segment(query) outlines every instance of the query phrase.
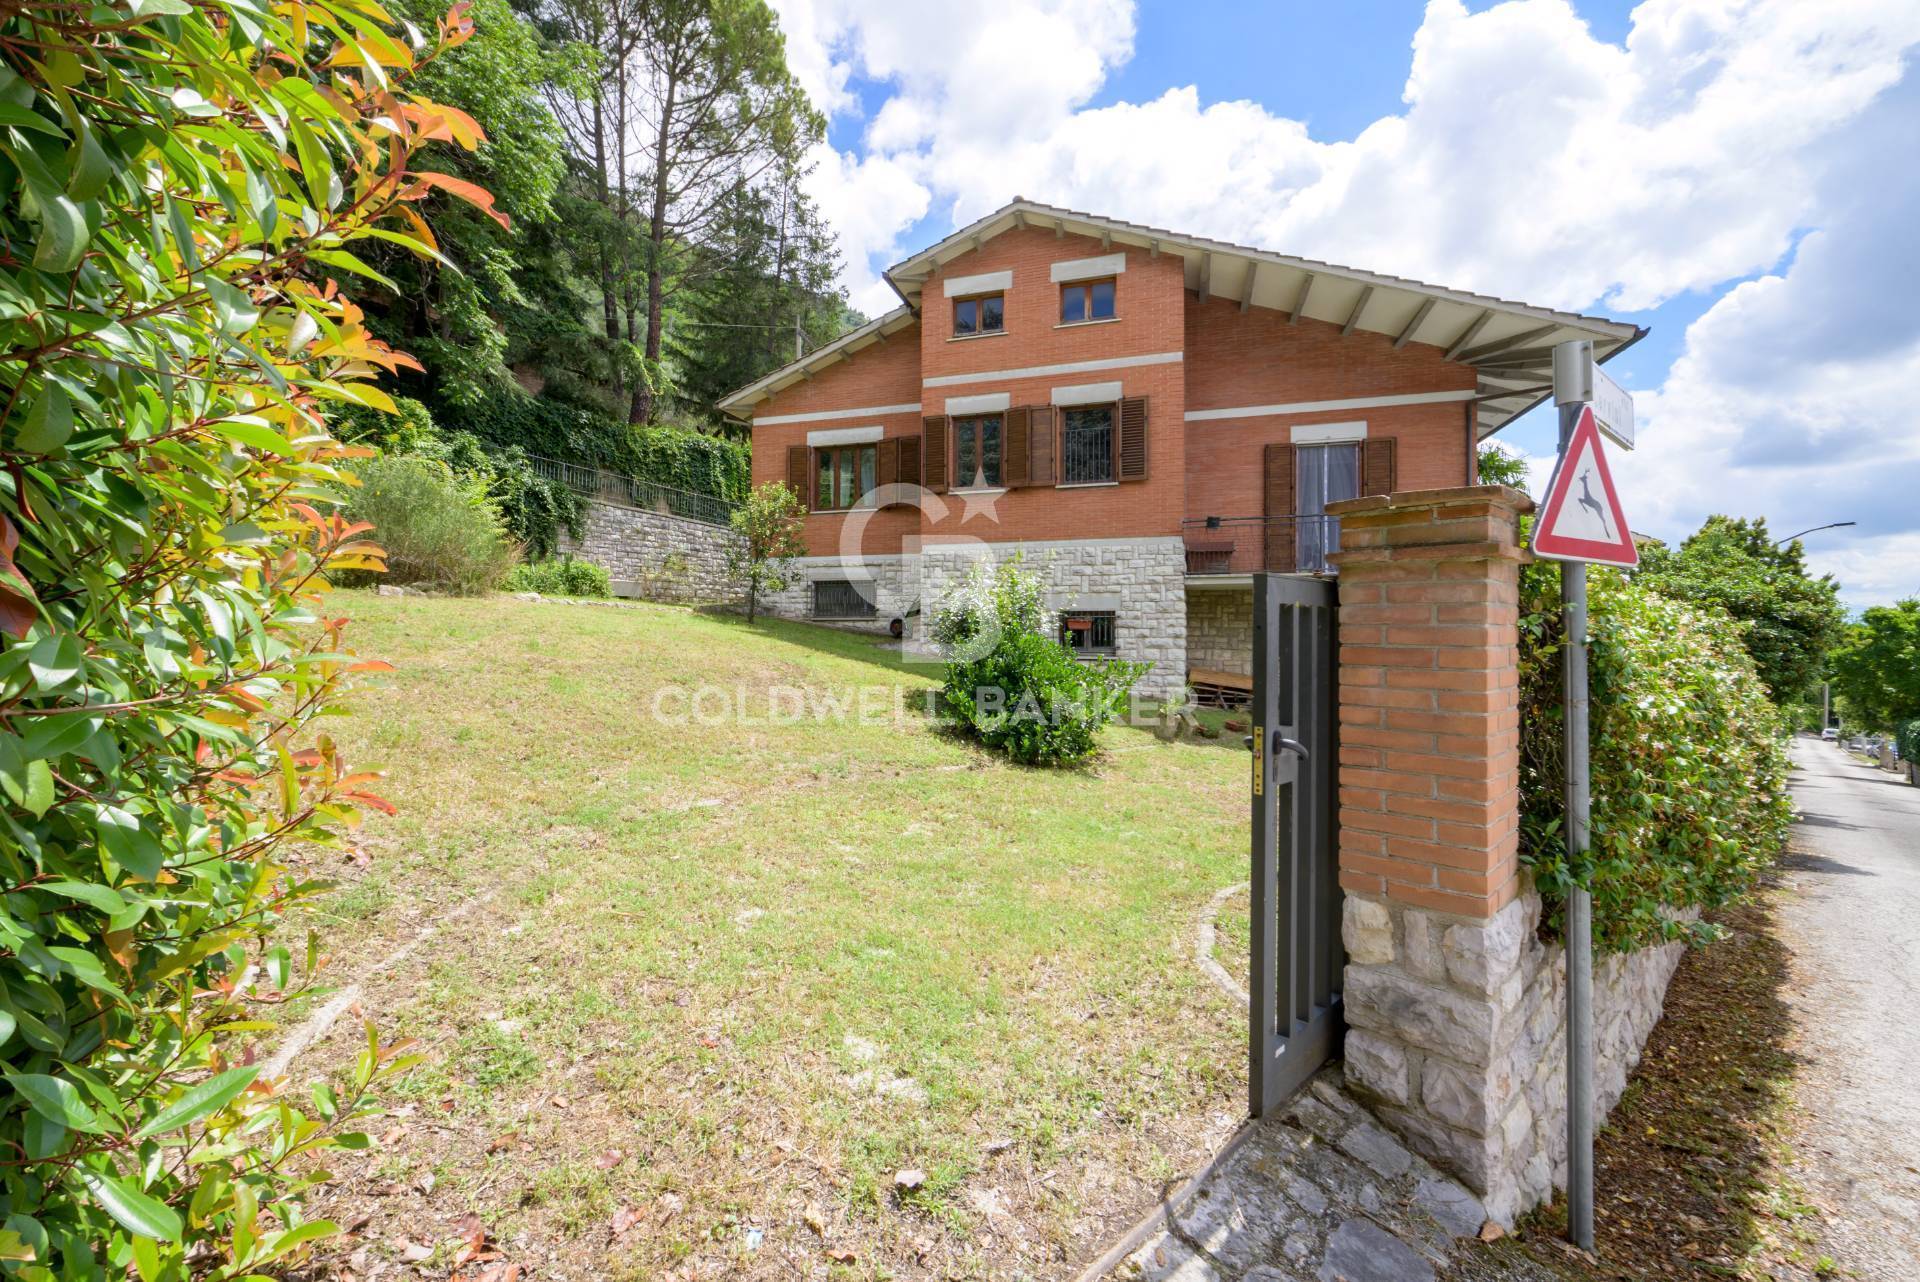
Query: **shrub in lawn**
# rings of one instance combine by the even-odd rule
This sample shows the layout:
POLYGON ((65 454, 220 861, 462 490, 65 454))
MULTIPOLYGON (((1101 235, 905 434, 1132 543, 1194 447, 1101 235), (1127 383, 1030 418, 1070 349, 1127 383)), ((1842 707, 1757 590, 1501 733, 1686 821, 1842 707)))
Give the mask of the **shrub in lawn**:
POLYGON ((357 662, 320 597, 331 573, 381 567, 361 528, 327 510, 358 453, 329 436, 317 406, 389 403, 364 378, 407 360, 372 337, 337 284, 369 270, 355 252, 371 233, 424 252, 424 226, 406 204, 441 190, 485 202, 481 191, 417 166, 429 140, 477 142, 463 116, 407 96, 409 66, 472 33, 456 16, 431 40, 384 22, 376 6, 329 0, 280 7, 224 0, 131 5, 14 4, 0 8, 0 141, 7 197, 0 201, 0 353, 0 599, 0 1151, 0 1267, 17 1279, 227 1280, 298 1272, 314 1241, 338 1230, 302 1209, 331 1148, 359 1147, 369 1088, 407 1062, 374 1040, 330 1081, 305 1091, 266 1077, 254 1056, 266 1012, 313 981, 318 946, 299 965, 269 938, 278 915, 320 888, 288 874, 296 852, 327 846, 367 806, 389 810, 312 722, 338 709, 357 662))
POLYGON ((769 482, 755 488, 730 517, 731 530, 738 537, 729 543, 726 554, 729 575, 745 583, 747 591, 747 615, 749 623, 755 622, 760 594, 784 590, 793 580, 795 561, 806 552, 803 530, 806 507, 797 494, 782 482, 769 482))
POLYGON ((1152 665, 1104 658, 1083 661, 1051 634, 1052 614, 1045 608, 1042 582, 1016 558, 996 565, 979 560, 933 612, 930 635, 948 659, 939 704, 947 717, 985 745, 1024 765, 1064 765, 1082 762, 1095 753, 1099 731, 1124 709, 1128 690, 1152 665))
POLYGON ((1789 765, 1783 721, 1742 642, 1740 625, 1724 614, 1674 601, 1605 570, 1590 570, 1592 846, 1590 865, 1580 871, 1569 866, 1563 831, 1561 612, 1557 571, 1537 564, 1523 575, 1520 674, 1522 705, 1522 859, 1532 867, 1553 929, 1577 873, 1592 889, 1595 943, 1604 950, 1620 951, 1682 936, 1711 937, 1711 925, 1675 923, 1670 910, 1715 907, 1738 898, 1782 847, 1792 814, 1785 781, 1789 765))
MULTIPOLYGON (((355 520, 369 523, 386 551, 385 582, 427 587, 467 596, 500 588, 516 562, 518 554, 481 478, 460 476, 444 463, 417 455, 394 455, 365 460, 353 468, 361 484, 346 493, 346 511, 355 520)), ((354 574, 349 581, 369 581, 371 576, 354 574)))
POLYGON ((606 598, 612 595, 610 579, 607 571, 597 564, 568 557, 517 565, 508 576, 505 587, 510 591, 539 593, 543 595, 583 598, 606 598))

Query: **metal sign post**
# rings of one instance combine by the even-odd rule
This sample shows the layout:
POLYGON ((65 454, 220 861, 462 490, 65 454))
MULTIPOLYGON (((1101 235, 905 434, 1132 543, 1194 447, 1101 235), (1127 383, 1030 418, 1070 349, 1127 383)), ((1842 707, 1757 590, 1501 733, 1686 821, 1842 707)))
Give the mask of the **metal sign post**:
POLYGON ((1534 527, 1533 548, 1538 555, 1560 560, 1565 636, 1563 655, 1564 746, 1567 865, 1573 882, 1566 905, 1568 1140, 1568 1236, 1576 1245, 1590 1252, 1594 1247, 1592 969, 1591 868, 1587 562, 1632 566, 1638 559, 1595 429, 1631 449, 1633 440, 1633 408, 1630 395, 1595 367, 1590 341, 1578 340, 1557 345, 1553 360, 1555 401, 1559 408, 1559 460, 1534 527))

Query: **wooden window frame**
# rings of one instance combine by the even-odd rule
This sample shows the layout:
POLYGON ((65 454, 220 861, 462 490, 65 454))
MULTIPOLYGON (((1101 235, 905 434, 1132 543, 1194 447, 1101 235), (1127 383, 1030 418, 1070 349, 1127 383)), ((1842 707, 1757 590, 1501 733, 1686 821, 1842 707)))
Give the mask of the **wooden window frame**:
POLYGON ((1118 298, 1117 275, 1063 283, 1060 288, 1059 325, 1071 325, 1101 323, 1118 319, 1118 298), (1108 316, 1092 316, 1094 287, 1103 284, 1113 287, 1113 310, 1108 316), (1067 301, 1070 291, 1082 291, 1084 295, 1083 311, 1087 313, 1076 319, 1069 319, 1067 315, 1067 301))
POLYGON ((952 298, 952 337, 958 339, 988 336, 1006 333, 1006 308, 1004 291, 991 291, 952 298), (999 300, 1000 325, 996 328, 987 329, 979 327, 979 319, 984 310, 981 304, 990 299, 999 300), (976 304, 976 328, 963 334, 959 327, 959 309, 966 304, 976 304))
POLYGON ((873 454, 874 486, 879 484, 878 441, 857 444, 812 447, 812 474, 814 490, 812 510, 822 512, 846 512, 860 507, 871 490, 860 490, 860 464, 862 450, 873 454), (838 502, 839 477, 843 466, 851 467, 856 492, 850 504, 842 505, 838 502), (825 495, 818 493, 821 455, 834 459, 829 474, 833 479, 832 492, 825 495))
MULTIPOLYGON (((984 481, 982 488, 991 490, 1009 488, 1007 466, 1008 421, 1012 411, 993 411, 974 414, 950 416, 948 426, 950 456, 952 461, 952 478, 951 489, 963 491, 975 488, 973 474, 961 477, 959 465, 960 453, 959 446, 962 432, 976 433, 975 440, 977 445, 980 424, 987 419, 997 420, 999 424, 996 447, 996 467, 997 479, 984 481)), ((984 473, 984 459, 978 459, 975 471, 984 473)))

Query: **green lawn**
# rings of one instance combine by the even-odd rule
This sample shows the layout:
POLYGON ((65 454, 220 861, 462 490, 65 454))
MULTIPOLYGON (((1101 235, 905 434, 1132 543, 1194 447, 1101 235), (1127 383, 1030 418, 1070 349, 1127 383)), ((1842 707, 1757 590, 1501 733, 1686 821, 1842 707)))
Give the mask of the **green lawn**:
MULTIPOLYGON (((800 625, 745 623, 671 608, 341 595, 358 647, 399 667, 331 728, 355 766, 387 769, 398 818, 368 821, 357 857, 324 856, 341 887, 317 908, 337 981, 364 980, 363 1008, 390 1033, 418 1037, 431 1058, 403 1084, 392 1142, 342 1170, 327 1206, 340 1218, 374 1214, 365 1235, 375 1259, 411 1242, 438 1248, 429 1274, 446 1261, 458 1219, 477 1212, 509 1257, 551 1276, 906 1276, 1068 1276, 1233 1125, 1242 1106, 1243 1015, 1193 964, 1194 914, 1217 888, 1245 877, 1245 762, 1237 741, 1165 745, 1140 729, 1112 728, 1092 770, 1048 773, 1007 766, 934 729, 917 710, 931 684, 873 641, 800 625), (766 722, 770 688, 850 698, 855 715, 766 722), (745 707, 711 725, 665 723, 703 685, 702 711, 745 707), (382 973, 374 964, 436 922, 436 935, 382 973), (900 1170, 925 1172, 917 1189, 897 1186, 900 1170)), ((353 1032, 343 1028, 295 1066, 310 1074, 345 1052, 353 1032)))

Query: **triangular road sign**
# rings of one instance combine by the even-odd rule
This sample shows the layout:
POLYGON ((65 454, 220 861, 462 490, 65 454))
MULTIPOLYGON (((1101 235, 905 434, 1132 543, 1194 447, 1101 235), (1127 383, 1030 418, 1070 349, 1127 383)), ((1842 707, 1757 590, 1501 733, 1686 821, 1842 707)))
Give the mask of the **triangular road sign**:
POLYGON ((1537 556, 1554 560, 1589 562, 1632 568, 1639 560, 1606 460, 1594 411, 1585 405, 1555 469, 1533 529, 1532 548, 1537 556))

